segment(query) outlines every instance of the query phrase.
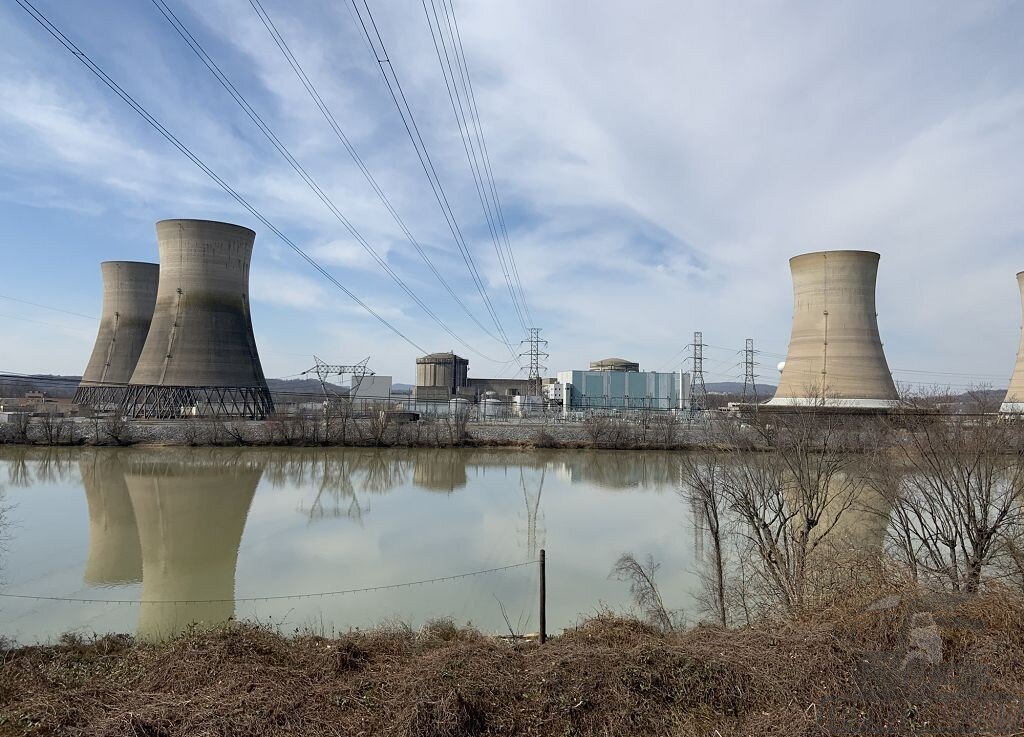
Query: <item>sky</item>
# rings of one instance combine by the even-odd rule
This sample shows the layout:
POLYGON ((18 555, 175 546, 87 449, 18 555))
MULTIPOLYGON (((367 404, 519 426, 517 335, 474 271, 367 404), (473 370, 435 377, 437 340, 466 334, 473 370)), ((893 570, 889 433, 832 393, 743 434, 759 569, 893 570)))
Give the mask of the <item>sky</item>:
MULTIPOLYGON (((1024 269, 1024 44, 1024 5, 1012 2, 639 2, 455 0, 454 6, 508 232, 532 321, 549 342, 548 375, 613 355, 639 362, 643 370, 684 368, 694 330, 703 331, 707 381, 742 380, 741 349, 753 337, 762 381, 773 383, 788 342, 792 303, 788 258, 807 251, 860 248, 881 253, 876 307, 888 361, 898 382, 1006 386, 1018 345, 1022 309, 1014 274, 1024 269)), ((426 266, 333 132, 246 0, 166 0, 169 7, 365 241, 463 343, 440 328, 381 269, 271 145, 152 3, 32 1, 113 79, 280 230, 410 340, 392 333, 305 262, 160 136, 13 2, 0 9, 0 371, 80 374, 89 358, 101 304, 101 260, 158 260, 154 223, 164 218, 204 218, 243 224, 257 231, 251 274, 253 322, 266 376, 284 378, 311 367, 314 355, 341 364, 369 357, 372 370, 411 383, 418 354, 453 349, 469 358, 471 377, 515 376, 520 368, 501 342, 434 196, 351 3, 264 1, 263 5, 360 157, 434 266, 474 316, 473 321, 426 266)), ((496 314, 513 345, 524 337, 487 227, 421 1, 367 2, 496 314)))

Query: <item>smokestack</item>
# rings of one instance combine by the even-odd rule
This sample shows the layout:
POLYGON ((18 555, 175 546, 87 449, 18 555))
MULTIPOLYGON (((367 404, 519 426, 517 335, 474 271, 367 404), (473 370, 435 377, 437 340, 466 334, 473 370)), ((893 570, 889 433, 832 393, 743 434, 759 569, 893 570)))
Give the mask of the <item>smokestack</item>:
MULTIPOLYGON (((1020 414, 1024 411, 1024 329, 1022 329, 1020 341, 1015 365, 1007 393, 1000 408, 1000 412, 1020 414)), ((1024 312, 1024 272, 1019 272, 1016 276, 1022 304, 1022 312, 1024 312)))
POLYGON ((186 416, 232 416, 263 419, 273 411, 273 404, 260 363, 252 328, 248 290, 250 262, 255 235, 251 229, 231 224, 200 220, 163 220, 156 224, 161 266, 155 311, 146 342, 131 378, 123 407, 128 416, 170 419, 186 416))
POLYGON ((100 264, 103 286, 102 310, 98 332, 92 353, 74 398, 74 403, 107 410, 115 409, 121 404, 127 384, 131 377, 143 348, 152 321, 158 286, 159 268, 157 264, 127 261, 108 261, 100 264))
POLYGON ((879 254, 874 252, 842 250, 809 253, 793 257, 790 261, 794 292, 794 308, 791 338, 776 393, 769 406, 791 406, 812 405, 857 408, 887 408, 895 405, 899 398, 885 358, 877 324, 875 291, 879 254))

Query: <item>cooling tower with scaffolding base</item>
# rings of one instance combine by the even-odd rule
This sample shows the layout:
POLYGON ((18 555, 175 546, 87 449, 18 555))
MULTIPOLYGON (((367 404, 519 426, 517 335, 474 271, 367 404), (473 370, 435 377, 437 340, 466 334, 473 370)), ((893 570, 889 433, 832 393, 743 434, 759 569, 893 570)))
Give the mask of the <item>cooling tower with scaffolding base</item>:
POLYGON ((107 261, 100 264, 103 286, 102 312, 97 336, 92 353, 74 398, 74 404, 90 406, 98 410, 116 410, 123 400, 126 386, 131 378, 147 337, 153 315, 158 288, 159 268, 158 264, 130 261, 107 261))
POLYGON ((886 361, 877 325, 875 293, 879 253, 865 251, 840 250, 802 254, 790 259, 794 293, 794 306, 791 338, 775 397, 763 406, 770 407, 819 406, 863 410, 882 410, 894 407, 898 400, 898 394, 886 361))
POLYGON ((160 277, 154 312, 148 335, 125 395, 123 410, 128 417, 164 419, 204 416, 262 419, 273 413, 273 404, 261 365, 252 328, 248 290, 250 261, 256 233, 246 227, 213 221, 180 219, 159 221, 156 225, 160 257, 160 277))
MULTIPOLYGON (((1018 351, 1013 372, 1007 392, 1000 408, 1001 413, 1024 414, 1024 329, 1022 329, 1018 351)), ((1024 272, 1019 272, 1016 276, 1022 304, 1022 313, 1024 313, 1024 272)))

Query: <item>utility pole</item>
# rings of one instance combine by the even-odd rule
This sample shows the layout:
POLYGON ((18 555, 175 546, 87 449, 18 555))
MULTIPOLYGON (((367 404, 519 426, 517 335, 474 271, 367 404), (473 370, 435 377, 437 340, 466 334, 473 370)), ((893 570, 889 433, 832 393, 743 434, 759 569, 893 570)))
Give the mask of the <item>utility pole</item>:
POLYGON ((541 364, 541 359, 547 359, 550 355, 542 349, 547 348, 548 342, 540 337, 541 328, 528 328, 529 335, 527 339, 521 341, 521 345, 526 344, 527 350, 518 356, 529 358, 529 369, 528 378, 533 384, 535 396, 540 396, 542 392, 542 373, 547 367, 541 364))
POLYGON ((752 398, 753 403, 757 403, 756 377, 754 372, 755 368, 753 338, 748 338, 745 343, 744 362, 745 370, 742 400, 744 402, 748 401, 748 396, 752 398))
POLYGON ((703 372, 703 351, 702 332, 695 330, 693 340, 693 379, 691 383, 691 413, 695 414, 707 408, 707 394, 703 372))

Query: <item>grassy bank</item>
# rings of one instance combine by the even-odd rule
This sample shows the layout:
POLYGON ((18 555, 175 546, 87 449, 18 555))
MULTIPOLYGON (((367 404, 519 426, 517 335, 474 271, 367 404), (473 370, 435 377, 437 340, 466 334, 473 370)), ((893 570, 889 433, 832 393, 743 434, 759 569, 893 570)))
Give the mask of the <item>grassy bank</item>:
POLYGON ((286 637, 253 626, 190 633, 164 645, 143 645, 121 636, 5 650, 0 671, 0 735, 269 735, 273 734, 446 736, 481 735, 548 735, 831 734, 1012 734, 1019 728, 1024 682, 1024 608, 1018 599, 992 594, 958 600, 897 596, 860 611, 830 612, 803 619, 736 630, 700 627, 681 633, 664 633, 632 620, 600 617, 545 644, 510 644, 452 624, 434 623, 417 632, 392 628, 328 638, 305 635, 286 637))

